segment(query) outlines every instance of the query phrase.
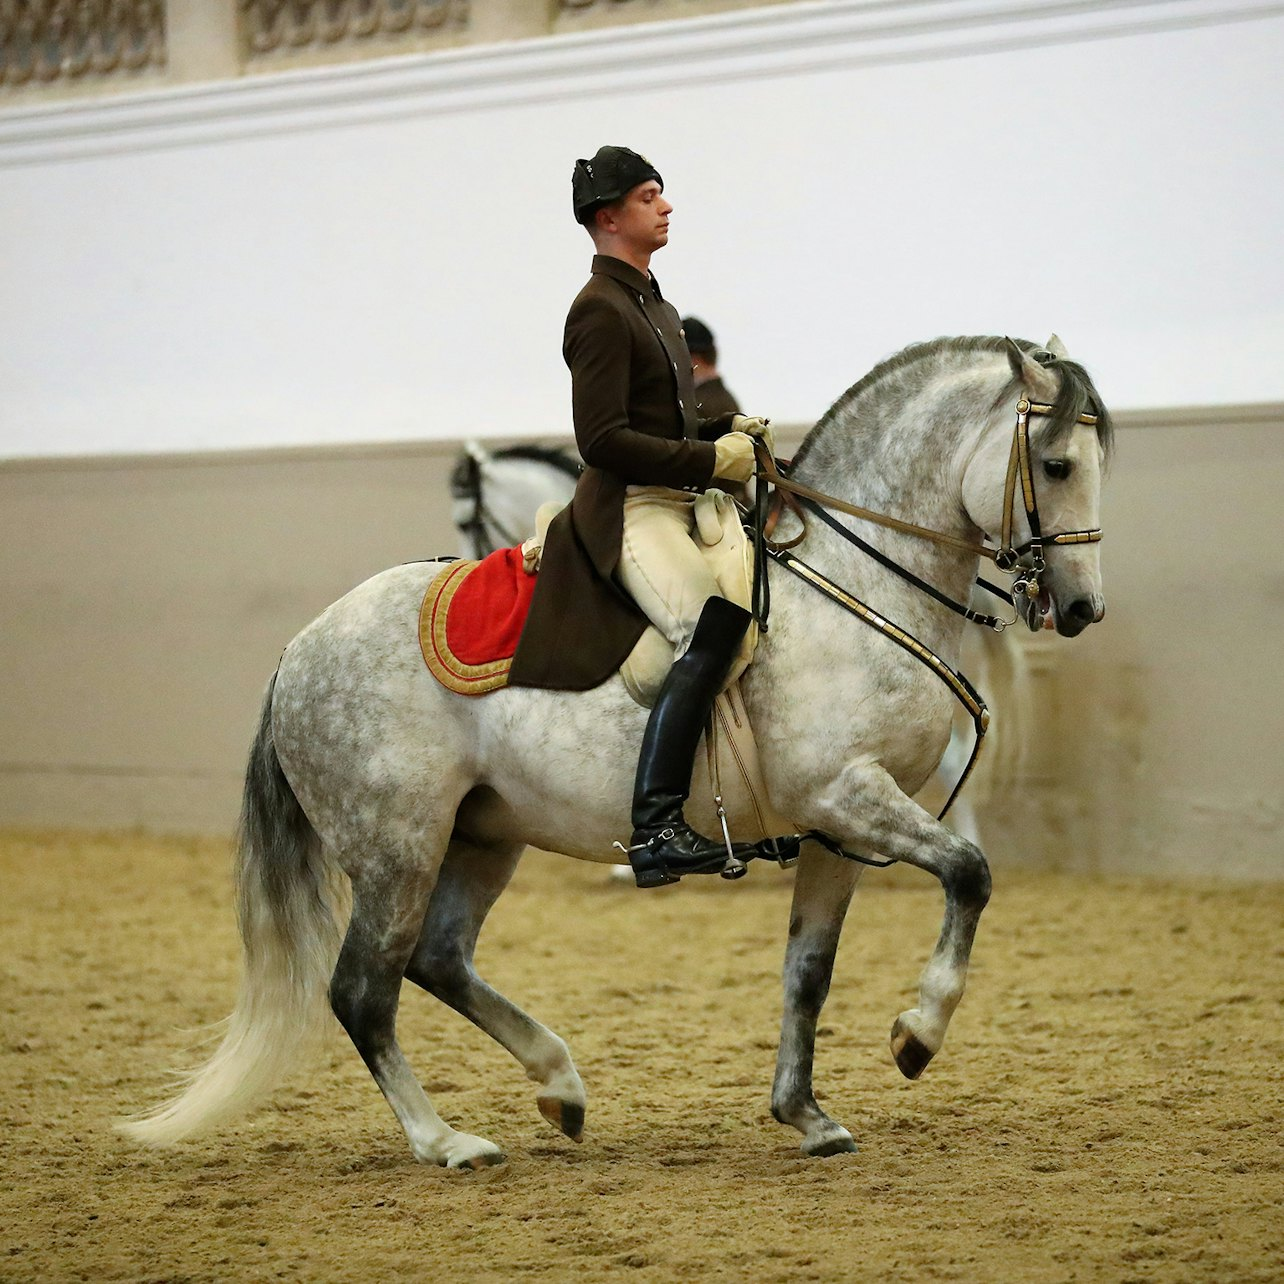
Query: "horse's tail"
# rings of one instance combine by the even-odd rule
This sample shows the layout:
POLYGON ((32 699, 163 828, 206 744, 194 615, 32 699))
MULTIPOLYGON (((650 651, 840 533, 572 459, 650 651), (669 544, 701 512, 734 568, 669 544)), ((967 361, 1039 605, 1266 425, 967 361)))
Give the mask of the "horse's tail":
POLYGON ((119 1126, 140 1141, 163 1146, 208 1129, 239 1112, 271 1089, 329 1024, 328 981, 342 940, 335 907, 340 880, 281 768, 271 733, 275 675, 266 694, 259 728, 248 762, 238 837, 236 874, 239 924, 243 945, 243 979, 234 1012, 214 1030, 222 1030, 221 1043, 206 1063, 180 1080, 185 1086, 175 1097, 119 1126))

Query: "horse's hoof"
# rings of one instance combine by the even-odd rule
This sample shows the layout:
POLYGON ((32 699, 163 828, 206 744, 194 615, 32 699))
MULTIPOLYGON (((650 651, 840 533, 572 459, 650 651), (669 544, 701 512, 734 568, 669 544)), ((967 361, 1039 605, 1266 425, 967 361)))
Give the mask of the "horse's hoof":
POLYGON ((493 1143, 483 1138, 461 1133, 454 1133, 440 1140, 439 1144, 426 1153, 416 1152, 416 1158, 423 1163, 435 1163, 439 1166, 454 1170, 477 1170, 505 1163, 507 1156, 493 1143))
POLYGON ((923 1044, 900 1017, 895 1021, 891 1034, 891 1049, 897 1066, 906 1079, 915 1080, 920 1076, 935 1054, 923 1044))
POLYGON ((822 1137, 814 1142, 804 1141, 802 1151, 807 1157, 828 1157, 842 1153, 856 1153, 859 1147, 845 1129, 840 1129, 835 1133, 822 1137))
POLYGON ((497 1150, 473 1156, 458 1164, 453 1164, 449 1166, 459 1169, 466 1168, 473 1171, 479 1171, 487 1167, 500 1165, 506 1162, 507 1158, 503 1152, 497 1150))
POLYGON ((538 1108, 543 1117, 578 1144, 582 1143, 585 1114, 585 1108, 583 1104, 565 1101, 552 1097, 539 1097, 537 1101, 538 1108))

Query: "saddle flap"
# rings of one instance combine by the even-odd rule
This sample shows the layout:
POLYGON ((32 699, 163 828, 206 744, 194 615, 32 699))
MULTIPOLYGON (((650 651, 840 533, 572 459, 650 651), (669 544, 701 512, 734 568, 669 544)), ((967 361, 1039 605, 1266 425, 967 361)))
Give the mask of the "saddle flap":
POLYGON ((715 800, 720 796, 734 840, 750 842, 796 832, 797 827, 777 811, 768 793, 749 716, 737 680, 716 698, 709 732, 705 738, 703 752, 697 752, 690 796, 685 809, 688 821, 701 833, 715 835, 721 831, 715 800))

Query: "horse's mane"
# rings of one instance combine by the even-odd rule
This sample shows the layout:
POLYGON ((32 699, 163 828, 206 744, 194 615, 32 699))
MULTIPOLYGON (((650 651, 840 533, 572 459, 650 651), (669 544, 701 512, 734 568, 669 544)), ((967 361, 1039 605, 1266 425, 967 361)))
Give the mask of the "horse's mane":
POLYGON ((494 452, 492 458, 498 460, 525 460, 544 464, 574 479, 578 479, 583 471, 583 465, 578 458, 566 449, 533 445, 520 444, 494 452))
MULTIPOLYGON (((1007 340, 1001 336, 964 336, 939 338, 910 345, 882 361, 836 400, 807 435, 794 460, 795 465, 805 457, 826 428, 837 421, 859 415, 857 403, 876 388, 882 393, 885 385, 898 386, 906 381, 896 377, 929 360, 943 360, 950 356, 977 353, 1003 353, 1007 340)), ((1112 451, 1114 438, 1111 416, 1103 404, 1087 371, 1078 362, 1059 358, 1032 341, 1018 339, 1013 341, 1042 365, 1053 368, 1062 376, 1062 387, 1056 403, 1056 411, 1042 434, 1042 440, 1050 446, 1064 440, 1082 413, 1097 415, 1097 437, 1108 457, 1112 451)), ((1011 397, 1020 383, 1014 376, 996 394, 991 408, 995 408, 1011 397)))

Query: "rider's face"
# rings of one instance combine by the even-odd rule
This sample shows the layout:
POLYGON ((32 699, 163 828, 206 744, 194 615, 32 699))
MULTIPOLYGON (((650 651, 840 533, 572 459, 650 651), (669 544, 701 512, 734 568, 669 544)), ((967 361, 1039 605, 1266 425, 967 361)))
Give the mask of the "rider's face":
POLYGON ((673 208, 656 181, 649 180, 632 188, 622 199, 605 209, 608 230, 620 237, 632 248, 644 254, 651 253, 667 244, 669 233, 669 217, 673 208))

